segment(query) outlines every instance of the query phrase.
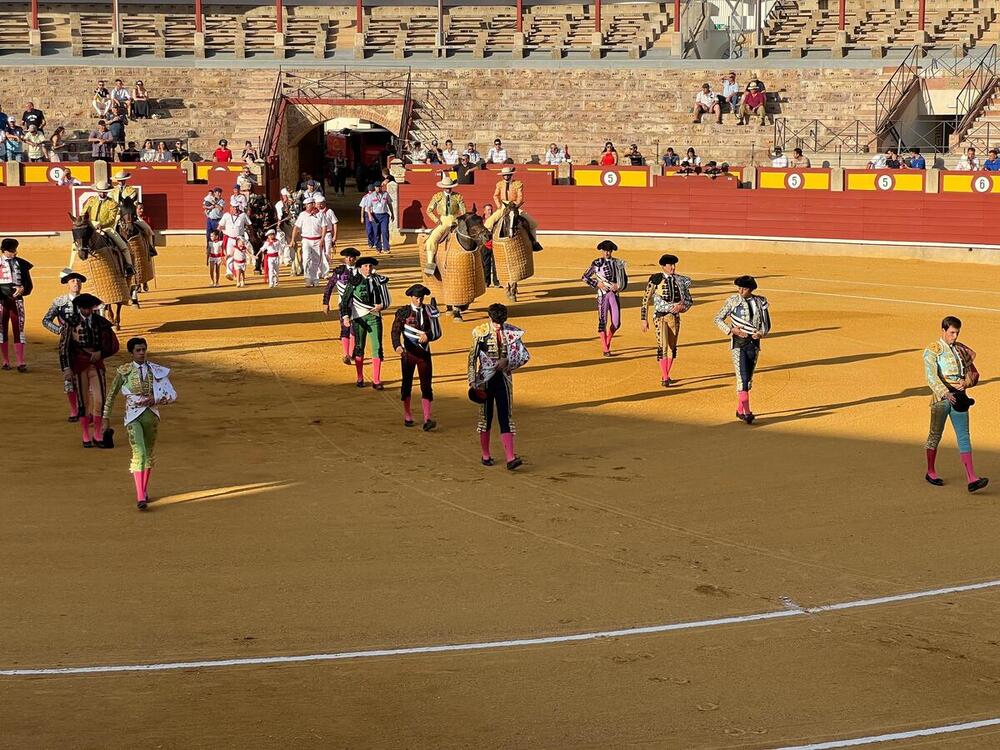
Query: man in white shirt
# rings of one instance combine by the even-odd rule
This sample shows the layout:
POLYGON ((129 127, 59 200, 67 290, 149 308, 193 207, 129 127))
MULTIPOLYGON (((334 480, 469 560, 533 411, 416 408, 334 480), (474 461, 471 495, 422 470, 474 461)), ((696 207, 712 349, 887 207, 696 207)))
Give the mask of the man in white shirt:
POLYGON ((466 150, 462 153, 470 158, 468 159, 472 165, 479 165, 482 161, 482 156, 478 151, 475 144, 472 142, 468 142, 466 150))
POLYGON ((494 142, 493 147, 489 149, 486 159, 487 163, 500 164, 507 162, 508 156, 507 151, 503 148, 501 140, 498 137, 494 142))
POLYGON ((773 152, 772 167, 775 168, 788 168, 789 164, 788 158, 783 153, 782 149, 779 147, 775 147, 773 152))
POLYGON ((131 112, 132 98, 128 89, 121 79, 115 79, 115 87, 111 90, 110 94, 112 101, 117 102, 124 108, 128 116, 131 117, 131 112))
POLYGON ((452 140, 448 139, 445 142, 445 148, 442 150, 441 155, 443 163, 447 165, 454 165, 458 163, 460 155, 454 147, 452 140))
POLYGON ((322 260, 324 244, 324 237, 327 231, 326 220, 320 215, 314 198, 310 197, 304 200, 305 209, 296 219, 291 240, 293 246, 298 238, 301 237, 302 264, 306 287, 315 287, 318 281, 322 260))
POLYGON ((423 148, 419 141, 415 141, 410 151, 410 161, 414 164, 422 164, 426 162, 427 158, 427 149, 423 148))
POLYGON ((739 119, 739 100, 741 91, 736 79, 736 73, 732 71, 722 79, 723 85, 723 98, 729 105, 734 118, 739 119))
POLYGON ((976 155, 976 148, 969 147, 966 152, 959 160, 956 169, 960 171, 979 171, 981 167, 980 162, 976 155))
POLYGON ((717 124, 722 123, 721 109, 718 97, 712 90, 709 83, 704 83, 701 90, 697 95, 693 112, 694 116, 693 123, 700 124, 702 115, 706 113, 711 113, 715 115, 717 124))
POLYGON ((74 177, 69 167, 63 169, 56 182, 57 186, 77 186, 82 184, 81 181, 74 177))
POLYGON ((326 232, 324 235, 324 251, 321 266, 321 274, 324 278, 329 274, 330 268, 330 261, 333 257, 333 253, 337 239, 338 221, 337 217, 334 211, 328 206, 324 195, 317 195, 314 199, 317 209, 317 213, 323 217, 326 225, 326 232))
POLYGON ((230 212, 224 214, 219 221, 217 229, 223 234, 223 249, 228 256, 230 246, 235 246, 236 240, 242 238, 248 242, 247 230, 249 226, 249 219, 241 204, 237 203, 231 206, 230 212))
POLYGON ((293 209, 290 191, 286 188, 281 188, 280 195, 280 199, 274 205, 276 220, 280 228, 284 229, 284 226, 292 220, 291 213, 293 209))
POLYGON ((567 161, 564 151, 558 148, 557 144, 551 143, 545 155, 545 163, 548 165, 557 165, 567 161))

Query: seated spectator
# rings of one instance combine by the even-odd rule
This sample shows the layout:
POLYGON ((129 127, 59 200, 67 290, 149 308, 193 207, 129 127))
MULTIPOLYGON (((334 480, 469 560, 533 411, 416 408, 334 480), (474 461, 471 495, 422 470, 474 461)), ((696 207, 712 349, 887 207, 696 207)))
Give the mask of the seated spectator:
POLYGON ((254 163, 258 161, 258 155, 256 150, 251 141, 247 140, 246 139, 244 148, 240 159, 245 163, 254 163))
POLYGON ((788 168, 789 164, 788 158, 783 154, 783 150, 779 147, 775 147, 773 150, 772 167, 775 168, 788 168))
POLYGON ((755 73, 753 73, 751 78, 746 85, 745 90, 749 91, 752 85, 756 85, 757 90, 762 93, 766 93, 766 88, 764 82, 759 79, 755 73))
POLYGON ((926 169, 926 163, 924 158, 921 154, 919 148, 914 147, 910 149, 910 153, 908 166, 912 169, 926 169))
POLYGON ((458 184, 473 184, 474 178, 473 172, 477 169, 476 165, 472 164, 468 154, 464 153, 459 157, 459 162, 455 166, 455 170, 458 184))
POLYGON ((721 124, 722 120, 720 103, 718 98, 711 88, 710 83, 705 83, 702 87, 701 91, 697 93, 693 112, 694 116, 693 123, 700 124, 702 116, 707 113, 715 114, 717 123, 721 124))
POLYGON ((811 163, 809 158, 804 156, 801 148, 793 148, 793 157, 789 162, 790 167, 799 169, 811 167, 811 163))
POLYGON ((469 156, 469 160, 472 165, 477 166, 483 161, 481 154, 477 150, 475 143, 469 142, 466 149, 463 153, 469 156))
POLYGON ((155 161, 156 157, 156 151, 152 140, 146 139, 143 144, 140 154, 140 161, 144 163, 151 163, 155 161))
POLYGON ((59 126, 53 132, 49 139, 48 147, 49 155, 49 160, 53 162, 59 162, 63 161, 66 154, 66 146, 64 137, 65 133, 65 127, 59 126))
POLYGON ((190 158, 190 155, 187 149, 185 149, 182 141, 175 141, 174 147, 171 151, 171 156, 176 163, 190 158))
POLYGON ((618 164, 618 157, 617 152, 612 142, 606 142, 603 150, 599 158, 599 166, 614 166, 618 164))
POLYGON ((12 142, 17 140, 16 138, 10 135, 7 128, 3 129, 0 129, 0 160, 5 161, 9 161, 13 160, 12 147, 12 142))
POLYGON ((495 138, 493 145, 489 150, 486 157, 487 163, 500 164, 506 163, 508 158, 508 154, 506 150, 503 146, 500 138, 495 138))
POLYGON ((1000 171, 1000 152, 996 149, 989 149, 989 156, 990 158, 985 161, 982 168, 987 171, 1000 171))
POLYGON ((680 175, 685 175, 700 174, 702 169, 699 163, 697 166, 686 159, 681 162, 677 172, 680 175))
POLYGON ((701 163, 702 163, 701 157, 697 155, 693 147, 689 147, 686 153, 685 162, 686 160, 691 167, 698 167, 700 172, 701 163))
POLYGON ((27 129, 27 133, 22 137, 22 142, 27 149, 28 162, 42 162, 47 160, 47 139, 38 129, 36 125, 30 124, 27 129))
POLYGON ((132 98, 128 89, 124 84, 123 79, 116 79, 114 83, 114 88, 109 92, 113 103, 118 105, 126 117, 131 117, 131 112, 132 98))
POLYGON ((148 92, 145 88, 143 81, 137 79, 132 93, 131 102, 131 117, 134 119, 148 119, 150 116, 150 104, 148 92))
POLYGON ((220 163, 228 163, 232 161, 232 152, 228 147, 228 141, 225 139, 221 139, 218 146, 213 153, 213 161, 220 163))
POLYGON ((717 176, 722 173, 722 169, 717 163, 716 161, 709 161, 702 172, 702 174, 709 176, 714 179, 717 176))
POLYGON ((879 153, 870 160, 867 165, 868 169, 878 170, 886 168, 887 156, 884 154, 879 153))
POLYGON ((110 162, 113 158, 114 146, 113 138, 106 123, 103 119, 98 122, 96 129, 91 131, 87 140, 91 145, 91 153, 93 161, 99 161, 101 160, 110 162))
POLYGON ((92 106, 98 117, 103 118, 107 116, 110 111, 111 102, 112 102, 109 90, 106 88, 104 80, 100 80, 95 88, 92 99, 92 106))
POLYGON ((159 141, 157 144, 155 153, 154 162, 159 163, 172 163, 174 160, 171 152, 167 148, 164 141, 159 141))
POLYGON ((562 163, 567 160, 565 152, 559 149, 556 143, 551 143, 548 148, 545 155, 545 164, 550 165, 557 165, 562 163))
POLYGON ((442 164, 442 158, 441 160, 440 149, 436 146, 433 145, 427 149, 427 156, 426 163, 431 164, 442 164))
POLYGON ((728 105, 730 111, 737 120, 739 117, 739 101, 741 91, 737 82, 737 78, 736 73, 731 71, 727 76, 723 77, 723 91, 722 95, 724 103, 728 105))
POLYGON ((35 107, 34 103, 29 101, 24 112, 21 120, 23 129, 28 130, 30 125, 34 125, 39 133, 44 133, 45 122, 46 124, 44 113, 35 107))
POLYGON ((81 181, 73 176, 69 167, 63 169, 63 170, 56 182, 57 186, 76 186, 81 185, 81 181))
POLYGON ((117 102, 113 100, 110 113, 106 121, 114 143, 118 146, 124 146, 126 139, 126 130, 127 117, 121 105, 117 102))
POLYGON ((409 152, 409 159, 411 164, 423 164, 427 162, 428 154, 427 149, 423 147, 420 141, 414 141, 409 152))
POLYGON ((450 138, 445 141, 445 146, 441 153, 442 162, 447 165, 457 165, 459 161, 459 153, 454 147, 453 142, 450 138))
POLYGON ((126 148, 122 150, 118 157, 121 162, 138 162, 140 159, 140 153, 136 147, 136 142, 128 142, 126 148))
POLYGON ((756 83, 750 82, 748 86, 747 90, 742 99, 739 112, 738 123, 744 125, 749 124, 750 119, 753 115, 759 117, 759 125, 762 127, 766 125, 766 100, 764 92, 758 88, 756 83))
POLYGON ((668 147, 665 154, 662 157, 662 163, 665 168, 677 167, 680 163, 680 159, 672 147, 668 147))
POLYGON ((0 106, 0 132, 6 131, 9 125, 9 117, 3 110, 2 106, 0 106))
POLYGON ((976 155, 976 148, 969 147, 961 158, 955 168, 960 171, 976 171, 980 170, 980 162, 976 155))
POLYGON ((897 150, 891 148, 886 151, 885 169, 905 169, 906 167, 905 163, 900 159, 897 150))
POLYGON ((638 149, 637 144, 631 144, 626 156, 631 166, 645 166, 645 159, 638 149))

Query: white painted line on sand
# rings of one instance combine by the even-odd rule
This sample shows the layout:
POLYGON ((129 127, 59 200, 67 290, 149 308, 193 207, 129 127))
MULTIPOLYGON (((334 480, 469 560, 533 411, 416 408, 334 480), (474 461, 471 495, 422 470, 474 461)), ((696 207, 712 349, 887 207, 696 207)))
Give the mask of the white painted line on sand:
POLYGON ((699 629, 804 616, 856 608, 877 606, 932 597, 1000 587, 1000 579, 990 581, 831 604, 808 608, 798 608, 696 621, 688 621, 656 625, 562 635, 505 640, 325 653, 140 664, 81 666, 73 667, 13 668, 0 670, 0 676, 10 677, 97 674, 128 672, 152 672, 194 669, 317 662, 454 652, 481 651, 587 641, 699 629))
POLYGON ((833 750, 837 748, 853 747, 953 733, 996 726, 1000 726, 1000 718, 993 718, 984 720, 961 723, 929 728, 870 736, 851 739, 837 740, 778 748, 774 750, 833 750))

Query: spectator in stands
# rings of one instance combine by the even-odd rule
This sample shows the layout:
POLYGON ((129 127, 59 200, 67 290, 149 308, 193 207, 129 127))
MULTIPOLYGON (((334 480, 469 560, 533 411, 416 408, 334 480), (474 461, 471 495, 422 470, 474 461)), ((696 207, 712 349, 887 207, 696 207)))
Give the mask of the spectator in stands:
POLYGON ((735 72, 732 71, 722 79, 723 85, 723 92, 722 94, 723 100, 728 106, 735 119, 739 119, 739 101, 741 91, 737 82, 737 77, 735 72))
POLYGON ((680 158, 674 151, 673 147, 668 147, 662 158, 662 163, 665 168, 670 168, 679 166, 680 162, 680 158))
POLYGON ((9 117, 3 110, 2 106, 0 106, 0 132, 5 132, 9 125, 9 117))
POLYGON ((702 162, 701 157, 697 155, 693 147, 689 147, 687 150, 685 159, 691 167, 698 167, 700 172, 700 167, 702 162))
POLYGON ((22 139, 23 144, 26 145, 28 161, 33 162, 44 162, 47 158, 47 140, 34 124, 30 124, 27 129, 27 132, 22 139))
POLYGON ((758 76, 754 73, 752 78, 746 85, 746 91, 750 90, 751 85, 756 85, 756 88, 762 93, 766 93, 766 88, 764 82, 760 80, 758 76))
POLYGON ((477 149, 475 143, 469 142, 466 149, 463 153, 469 156, 470 163, 475 166, 478 166, 483 160, 481 155, 477 149))
POLYGON ((249 166, 245 166, 237 178, 237 184, 242 195, 247 196, 252 192, 257 183, 256 178, 251 171, 249 166))
POLYGON ((187 149, 185 149, 182 141, 178 140, 175 142, 174 147, 171 151, 171 156, 175 162, 180 162, 191 157, 187 149))
POLYGON ((122 111, 126 118, 131 117, 132 98, 128 89, 124 84, 123 79, 115 79, 114 86, 110 92, 113 105, 117 105, 122 111))
POLYGON ((631 166, 645 166, 645 161, 644 157, 639 150, 636 144, 631 144, 629 150, 626 155, 626 158, 631 166))
POLYGON ((99 118, 105 118, 109 112, 112 100, 108 89, 106 88, 104 80, 100 80, 95 88, 92 99, 92 106, 99 118))
POLYGON ((247 140, 241 155, 241 160, 245 163, 254 163, 258 161, 258 154, 251 141, 247 140))
POLYGON ((468 154, 463 153, 459 158, 459 162, 455 166, 455 170, 458 184, 473 184, 473 179, 474 173, 477 167, 471 163, 470 159, 468 154))
POLYGON ((721 124, 722 120, 721 109, 718 96, 713 92, 709 83, 704 83, 700 92, 697 93, 693 112, 694 116, 693 123, 700 124, 702 116, 707 113, 713 113, 716 117, 716 122, 721 124))
POLYGON ((772 167, 781 169, 788 168, 789 164, 788 158, 784 155, 781 147, 775 147, 773 150, 772 167))
POLYGON ((113 101, 110 114, 106 121, 114 143, 118 147, 123 147, 126 140, 126 130, 127 117, 119 102, 113 101))
POLYGON ((496 138, 493 143, 493 147, 489 149, 486 158, 487 163, 499 164, 506 163, 508 158, 508 152, 504 149, 500 138, 496 138))
POLYGON ((131 102, 131 115, 132 119, 148 119, 150 116, 150 106, 148 93, 142 80, 137 80, 132 93, 131 102))
POLYGON ((989 149, 989 156, 990 158, 985 161, 982 168, 987 171, 1000 171, 1000 152, 996 149, 989 149))
POLYGON ((459 161, 459 153, 454 147, 452 140, 448 139, 445 142, 445 147, 441 152, 442 162, 447 165, 457 165, 459 161))
POLYGON ((140 161, 140 153, 136 146, 136 142, 130 140, 125 149, 123 149, 119 155, 119 160, 122 162, 128 162, 132 163, 140 161))
POLYGON ((0 145, 5 156, 4 161, 23 161, 22 143, 20 139, 23 132, 16 123, 10 123, 7 129, 0 131, 0 145))
POLYGON ((92 159, 95 161, 104 161, 109 162, 112 160, 114 149, 113 137, 109 130, 106 122, 102 119, 98 121, 97 128, 91 131, 88 138, 92 151, 92 159))
POLYGON ((919 148, 914 147, 910 149, 910 153, 908 165, 911 169, 926 169, 926 163, 924 158, 921 154, 919 148))
POLYGON ((811 168, 811 162, 809 158, 804 156, 801 148, 793 148, 793 157, 789 162, 789 166, 796 169, 811 168))
POLYGON ((885 169, 886 167, 887 158, 886 154, 879 153, 868 162, 867 168, 875 170, 885 169))
POLYGON ((28 130, 30 125, 35 125, 38 132, 43 133, 46 122, 45 117, 43 112, 35 107, 34 103, 29 101, 26 106, 26 108, 22 115, 21 121, 24 129, 28 130))
POLYGON ((545 164, 550 165, 557 165, 563 163, 566 159, 565 152, 559 149, 556 143, 551 143, 548 148, 545 155, 545 164))
POLYGON ((980 170, 980 162, 976 155, 976 148, 969 147, 959 161, 956 167, 957 170, 962 171, 976 171, 980 170))
POLYGON ((73 176, 69 167, 63 169, 59 177, 56 182, 57 186, 77 186, 81 184, 80 180, 79 180, 73 176))
POLYGON ((220 163, 228 163, 232 161, 232 152, 228 147, 228 141, 225 139, 221 139, 217 148, 213 153, 213 161, 220 163))
POLYGON ((431 163, 435 163, 439 164, 443 163, 443 155, 437 139, 432 139, 430 147, 428 149, 428 156, 432 159, 431 163))
POLYGON ((885 168, 888 169, 905 169, 906 167, 905 163, 900 159, 897 150, 891 148, 886 151, 885 168))
POLYGON ((409 159, 411 164, 423 164, 427 162, 428 154, 427 149, 423 147, 420 141, 414 141, 409 153, 409 159))
POLYGON ((611 141, 607 141, 598 160, 598 164, 601 166, 614 166, 618 164, 618 157, 616 149, 611 141))
POLYGON ((146 139, 143 144, 140 154, 140 161, 144 163, 151 163, 155 161, 156 157, 156 151, 152 140, 146 139))
POLYGON ((171 151, 167 149, 165 142, 159 141, 157 144, 154 158, 154 162, 159 163, 173 163, 173 157, 171 151))
POLYGON ((740 104, 738 123, 744 125, 749 124, 750 119, 753 115, 759 117, 759 125, 762 127, 766 125, 766 102, 764 92, 758 88, 756 82, 750 82, 740 104))
POLYGON ((53 162, 59 162, 63 161, 65 156, 66 146, 64 137, 65 133, 65 127, 59 126, 53 132, 49 139, 48 146, 49 156, 49 160, 53 162))

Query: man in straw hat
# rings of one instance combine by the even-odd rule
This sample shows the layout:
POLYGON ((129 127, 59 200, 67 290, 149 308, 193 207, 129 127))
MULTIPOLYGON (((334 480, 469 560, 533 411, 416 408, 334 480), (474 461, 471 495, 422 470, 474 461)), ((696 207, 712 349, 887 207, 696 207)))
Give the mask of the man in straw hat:
POLYGON ((616 332, 621 326, 620 314, 621 308, 620 293, 627 288, 628 278, 624 262, 613 257, 613 253, 618 250, 617 244, 609 240, 604 240, 597 245, 597 249, 602 253, 601 257, 594 259, 582 278, 585 282, 597 291, 598 311, 598 330, 602 344, 603 356, 610 357, 612 340, 616 332))
POLYGON ((771 325, 767 299, 754 293, 758 284, 752 276, 744 275, 733 280, 738 292, 726 300, 714 320, 719 329, 731 337, 731 354, 736 376, 738 401, 736 417, 750 426, 755 418, 750 408, 749 393, 760 350, 760 341, 769 331, 771 325))
POLYGON ((348 282, 340 300, 340 313, 343 326, 351 326, 355 342, 353 353, 357 376, 356 386, 361 388, 365 385, 363 375, 365 341, 370 341, 373 374, 372 387, 376 390, 384 390, 381 380, 381 366, 383 359, 383 333, 381 312, 391 304, 387 277, 373 272, 379 261, 372 257, 362 257, 357 260, 358 274, 348 282))
POLYGON ((755 81, 752 81, 748 84, 746 93, 743 95, 739 110, 739 124, 749 124, 751 116, 755 116, 759 117, 759 125, 762 127, 766 125, 766 96, 755 81))
POLYGON ((438 310, 434 298, 428 306, 423 303, 424 297, 430 294, 430 290, 421 284, 415 284, 405 291, 410 303, 396 310, 391 330, 392 347, 401 357, 401 398, 404 409, 404 426, 411 428, 414 424, 411 403, 414 369, 419 376, 424 431, 431 431, 437 424, 431 417, 433 396, 432 383, 433 370, 430 343, 441 336, 438 310))
MULTIPOLYGON (((360 274, 356 264, 361 253, 354 247, 348 247, 339 253, 345 262, 334 268, 328 280, 323 296, 324 315, 330 313, 330 303, 335 291, 338 302, 343 295, 350 281, 360 274)), ((349 366, 353 361, 354 338, 351 325, 342 322, 340 336, 343 352, 342 361, 349 366)))
MULTIPOLYGON (((66 293, 55 298, 43 318, 42 323, 44 328, 57 336, 61 335, 63 328, 74 311, 73 302, 81 292, 83 284, 87 281, 85 276, 66 267, 60 273, 60 283, 67 287, 66 293)), ((78 422, 80 417, 80 405, 73 381, 64 381, 64 389, 70 406, 69 422, 78 422)))
POLYGON ((495 225, 508 216, 510 208, 517 208, 520 216, 526 223, 533 250, 538 252, 543 248, 536 239, 537 223, 522 207, 525 201, 523 183, 513 179, 517 169, 513 166, 506 166, 501 169, 500 178, 496 185, 493 197, 493 204, 498 208, 483 224, 492 232, 495 225))
POLYGON ((119 342, 110 323, 96 312, 101 303, 98 298, 88 293, 81 293, 73 299, 74 310, 60 329, 59 358, 65 381, 72 382, 81 402, 79 409, 83 448, 112 446, 105 442, 102 419, 106 395, 105 360, 119 351, 119 342))
POLYGON ((431 221, 433 228, 425 243, 425 272, 433 275, 435 268, 435 257, 438 245, 447 236, 449 231, 455 226, 457 218, 466 213, 466 207, 462 196, 453 190, 458 184, 445 172, 440 181, 436 184, 441 190, 433 195, 427 205, 426 212, 431 221))
POLYGON ((2 354, 2 370, 11 370, 9 355, 9 340, 13 339, 16 358, 16 367, 19 372, 25 372, 27 368, 25 360, 25 347, 26 343, 24 298, 32 293, 33 285, 30 272, 33 265, 24 259, 17 257, 19 242, 13 238, 5 238, 0 243, 0 354, 2 354))
MULTIPOLYGON (((137 204, 141 199, 139 189, 127 183, 133 175, 122 169, 120 169, 112 175, 112 180, 115 184, 110 193, 110 198, 120 207, 125 197, 131 198, 137 204)), ((136 216, 135 223, 139 226, 151 248, 154 244, 154 236, 151 227, 144 221, 136 216)))
POLYGON ((134 272, 130 259, 130 254, 127 244, 116 231, 119 212, 119 206, 110 196, 111 185, 105 180, 99 180, 93 184, 93 189, 97 194, 89 197, 85 202, 81 213, 96 231, 109 239, 116 250, 116 260, 121 274, 125 277, 131 276, 134 272))
POLYGON ((682 314, 689 310, 693 303, 690 291, 691 281, 689 277, 676 274, 677 256, 670 254, 665 254, 658 259, 662 271, 649 276, 640 309, 641 329, 644 333, 648 331, 648 310, 651 302, 654 310, 654 322, 656 338, 656 356, 661 372, 661 385, 668 388, 671 384, 670 375, 673 362, 676 357, 682 314))

